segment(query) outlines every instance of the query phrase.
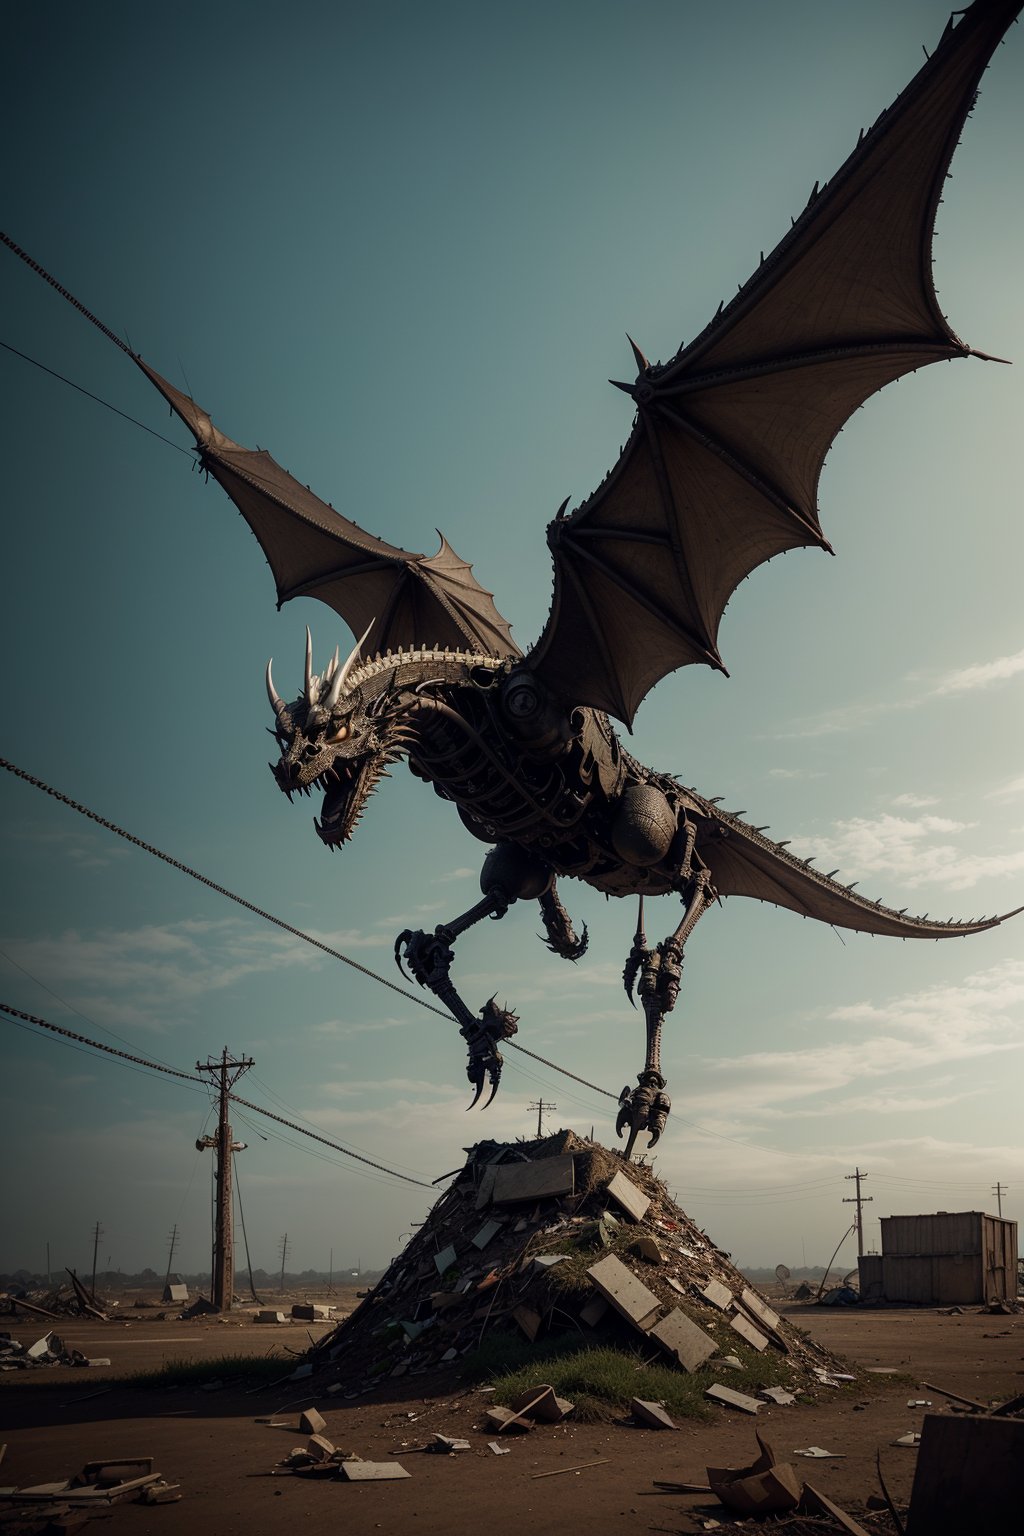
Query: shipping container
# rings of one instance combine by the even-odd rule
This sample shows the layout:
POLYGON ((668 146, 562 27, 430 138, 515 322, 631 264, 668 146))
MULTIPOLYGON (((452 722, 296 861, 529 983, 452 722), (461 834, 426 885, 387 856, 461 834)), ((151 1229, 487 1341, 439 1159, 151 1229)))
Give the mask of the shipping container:
MULTIPOLYGON (((940 1212, 931 1214, 882 1217, 881 1291, 886 1300, 932 1305, 978 1304, 993 1299, 1014 1300, 1017 1290, 1017 1223, 978 1212, 940 1212)), ((869 1265, 872 1278, 877 1278, 877 1271, 869 1265)))

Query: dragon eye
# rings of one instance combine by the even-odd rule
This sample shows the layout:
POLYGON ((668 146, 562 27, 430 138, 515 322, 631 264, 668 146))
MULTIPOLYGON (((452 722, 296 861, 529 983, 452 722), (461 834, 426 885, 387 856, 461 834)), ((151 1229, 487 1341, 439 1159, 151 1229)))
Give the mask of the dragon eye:
POLYGON ((341 724, 336 732, 325 739, 327 745, 331 745, 338 744, 346 740, 349 734, 349 728, 347 724, 341 724))

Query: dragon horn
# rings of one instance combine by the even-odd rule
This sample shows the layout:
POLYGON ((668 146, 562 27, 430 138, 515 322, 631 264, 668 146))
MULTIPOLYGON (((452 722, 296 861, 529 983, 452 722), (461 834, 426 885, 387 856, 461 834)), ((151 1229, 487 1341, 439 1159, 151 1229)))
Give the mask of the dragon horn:
POLYGON ((269 700, 279 721, 283 724, 290 723, 290 716, 286 705, 277 692, 273 682, 272 673, 272 657, 268 662, 266 672, 266 684, 269 700))
POLYGON ((337 645, 334 653, 329 663, 325 676, 325 681, 330 682, 338 667, 340 651, 337 645))
POLYGON ((324 702, 326 708, 331 709, 336 705, 345 687, 347 679, 360 657, 362 645, 366 640, 376 620, 372 620, 363 635, 357 642, 342 668, 334 673, 329 692, 324 702))
POLYGON ((305 694, 307 705, 311 706, 315 703, 312 664, 312 642, 310 629, 307 624, 306 632, 305 679, 305 694))

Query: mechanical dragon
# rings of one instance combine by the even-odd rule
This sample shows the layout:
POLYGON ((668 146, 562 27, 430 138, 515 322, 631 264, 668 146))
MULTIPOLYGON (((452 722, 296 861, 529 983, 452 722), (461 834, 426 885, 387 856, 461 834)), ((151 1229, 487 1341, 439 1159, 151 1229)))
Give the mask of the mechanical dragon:
POLYGON ((316 834, 333 851, 348 841, 383 773, 399 759, 455 808, 467 830, 487 845, 478 903, 432 932, 404 931, 396 941, 396 959, 443 1003, 461 1027, 476 1104, 488 1080, 493 1098, 503 1066, 499 1043, 517 1031, 517 1017, 491 1000, 474 1014, 450 978, 456 938, 523 899, 538 902, 549 949, 572 961, 587 950, 559 899, 557 877, 573 877, 611 896, 639 896, 640 918, 623 974, 627 995, 639 994, 646 1021, 646 1060, 635 1087, 623 1089, 616 1127, 629 1155, 641 1130, 658 1140, 671 1107, 661 1060, 661 1026, 678 999, 685 942, 710 905, 732 894, 766 901, 826 923, 883 936, 935 938, 978 932, 1004 919, 941 923, 871 902, 705 797, 631 757, 609 723, 610 715, 629 726, 646 692, 672 670, 696 662, 724 671, 716 637, 725 605, 742 578, 775 554, 804 545, 831 551, 818 519, 817 486, 827 450, 850 414, 883 385, 930 363, 977 354, 955 335, 939 309, 931 274, 932 229, 947 169, 988 60, 1020 8, 1019 0, 978 0, 947 28, 926 65, 867 133, 734 298, 667 363, 651 364, 632 341, 637 378, 618 385, 635 404, 635 423, 620 458, 597 491, 570 513, 562 506, 546 534, 554 563, 553 605, 540 639, 523 655, 493 601, 444 539, 434 556, 409 553, 369 535, 292 478, 265 451, 245 449, 222 434, 197 404, 130 353, 195 437, 202 465, 228 493, 261 544, 276 581, 278 604, 303 595, 323 600, 362 637, 350 655, 316 672, 308 630, 303 691, 287 702, 265 674, 280 756, 271 771, 285 795, 324 793, 316 834), (678 894, 683 915, 671 935, 652 945, 644 933, 643 896, 678 894))

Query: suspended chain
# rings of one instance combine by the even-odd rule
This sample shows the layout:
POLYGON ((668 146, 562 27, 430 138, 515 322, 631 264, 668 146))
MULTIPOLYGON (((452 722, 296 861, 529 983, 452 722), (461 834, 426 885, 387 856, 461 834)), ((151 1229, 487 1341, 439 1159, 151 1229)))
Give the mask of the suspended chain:
MULTIPOLYGON (((4 758, 0 758, 0 767, 80 814, 267 921, 376 981, 410 1001, 447 1020, 453 1019, 449 1013, 432 1005, 421 995, 412 993, 330 946, 243 898, 187 865, 132 834, 4 758)), ((506 1041, 508 1046, 598 1094, 617 1101, 618 1095, 595 1085, 512 1041, 506 1041)))
MULTIPOLYGON (((0 1001, 0 1012, 22 1020, 58 1035, 78 1042, 97 1050, 159 1073, 192 1082, 205 1085, 205 1080, 197 1076, 156 1063, 97 1041, 0 1001)), ((432 1185, 391 1169, 349 1149, 301 1125, 286 1119, 255 1103, 230 1092, 226 1097, 241 1105, 390 1176, 430 1189, 432 1185)))

